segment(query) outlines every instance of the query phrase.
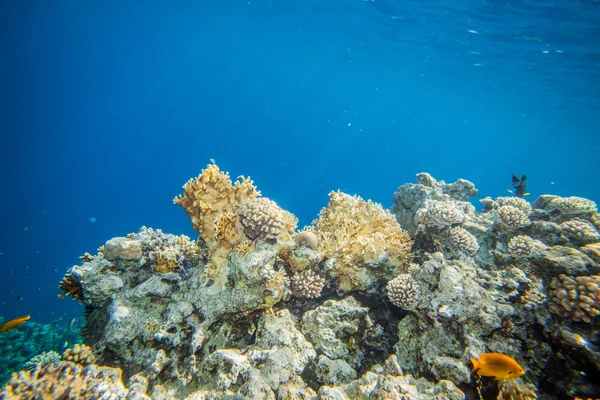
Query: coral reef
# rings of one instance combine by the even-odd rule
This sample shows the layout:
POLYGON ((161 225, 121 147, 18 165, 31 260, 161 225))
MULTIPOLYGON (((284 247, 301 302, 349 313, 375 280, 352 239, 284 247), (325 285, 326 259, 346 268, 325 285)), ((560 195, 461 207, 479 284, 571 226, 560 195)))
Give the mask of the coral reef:
POLYGON ((68 271, 59 288, 86 306, 86 324, 81 331, 86 344, 65 351, 63 362, 36 363, 32 370, 15 374, 2 393, 47 393, 85 396, 112 395, 117 398, 190 399, 247 398, 284 399, 445 399, 482 398, 546 398, 589 397, 600 391, 600 333, 597 316, 600 312, 600 252, 596 206, 591 200, 544 195, 531 203, 519 197, 483 198, 481 213, 468 201, 479 193, 472 183, 463 179, 447 184, 424 173, 417 174, 417 182, 400 186, 394 195, 394 205, 389 212, 379 204, 337 191, 329 193, 329 202, 311 226, 296 234, 296 217, 261 195, 247 177, 234 183, 213 163, 185 185, 183 194, 174 200, 185 209, 199 235, 198 242, 145 227, 130 235, 109 240, 97 255, 87 255, 68 271), (528 373, 515 381, 497 382, 483 378, 475 384, 469 360, 489 351, 511 355, 528 373), (121 383, 121 376, 131 377, 127 388, 121 383), (58 383, 55 376, 67 377, 58 383))
POLYGON ((83 342, 79 334, 79 330, 83 323, 83 319, 78 318, 73 325, 69 328, 68 322, 61 319, 48 324, 40 324, 33 321, 28 321, 28 323, 18 328, 0 335, 0 362, 2 366, 0 369, 0 385, 4 384, 10 377, 13 372, 28 368, 33 364, 28 362, 42 354, 47 354, 38 358, 54 361, 55 357, 52 353, 53 349, 58 350, 62 349, 65 342, 74 344, 83 342))
POLYGON ((50 364, 57 365, 60 363, 62 358, 60 354, 53 350, 49 350, 51 351, 43 352, 33 357, 23 365, 24 369, 31 370, 35 369, 41 364, 42 368, 50 364))
POLYGON ((329 195, 330 201, 327 207, 320 211, 319 219, 314 222, 318 235, 320 252, 326 254, 331 266, 331 272, 337 280, 336 287, 341 294, 355 290, 368 291, 376 290, 377 279, 386 279, 397 274, 408 266, 412 241, 408 235, 400 226, 391 213, 385 210, 378 204, 339 192, 331 192, 329 195))
POLYGON ((8 382, 0 391, 0 397, 11 399, 55 399, 70 398, 75 399, 79 398, 92 399, 123 399, 134 400, 151 399, 145 393, 147 382, 140 384, 145 379, 138 376, 131 379, 136 382, 134 390, 127 389, 122 382, 122 373, 121 369, 91 365, 84 367, 78 364, 64 361, 56 365, 52 363, 44 365, 40 364, 32 370, 25 370, 14 374, 8 382))
POLYGON ((416 307, 418 300, 418 290, 414 278, 409 274, 401 274, 387 283, 387 293, 388 297, 393 304, 406 310, 411 310, 416 307))

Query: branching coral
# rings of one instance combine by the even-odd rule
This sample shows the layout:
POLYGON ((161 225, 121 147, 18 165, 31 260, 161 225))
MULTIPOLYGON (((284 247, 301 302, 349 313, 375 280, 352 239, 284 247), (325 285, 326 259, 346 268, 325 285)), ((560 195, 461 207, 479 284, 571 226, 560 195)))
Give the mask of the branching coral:
MULTIPOLYGON (((90 365, 85 367, 68 361, 64 361, 56 365, 52 364, 40 365, 31 371, 25 370, 14 374, 7 384, 0 391, 0 397, 12 399, 110 399, 125 399, 131 392, 122 384, 122 373, 121 369, 90 365)), ((136 392, 136 399, 151 399, 144 392, 136 392)), ((145 390, 145 385, 138 385, 139 390, 145 390)), ((145 378, 137 376, 135 382, 145 378)))
POLYGON ((560 225, 565 235, 571 238, 587 243, 595 242, 600 240, 600 236, 597 230, 594 225, 587 221, 579 219, 575 219, 564 222, 560 225))
POLYGON ((62 298, 66 296, 72 296, 74 300, 77 300, 83 303, 84 299, 83 288, 82 289, 81 284, 71 273, 67 273, 60 282, 59 287, 64 293, 59 294, 58 297, 62 298))
POLYGON ((24 369, 33 370, 39 366, 44 367, 48 365, 52 364, 56 366, 61 362, 61 358, 60 354, 55 351, 51 350, 46 352, 41 353, 33 357, 24 364, 24 369))
POLYGON ((155 229, 144 227, 140 229, 138 233, 133 233, 127 236, 134 241, 141 243, 144 255, 149 259, 153 270, 159 273, 166 273, 194 266, 200 264, 201 252, 198 244, 185 235, 178 236, 170 234, 166 234, 160 229, 155 229))
POLYGON ((297 218, 290 213, 282 209, 274 202, 266 198, 255 198, 244 201, 240 206, 238 212, 241 224, 244 228, 244 232, 247 237, 252 240, 273 240, 282 235, 282 240, 290 240, 292 235, 296 228, 297 224, 297 218))
POLYGON ((330 201, 328 206, 321 211, 318 220, 314 221, 319 241, 319 250, 333 262, 332 273, 337 280, 339 289, 343 292, 354 290, 363 290, 374 283, 374 279, 393 276, 409 264, 412 241, 408 235, 400 226, 392 214, 377 204, 370 201, 366 201, 357 196, 351 196, 338 191, 329 193, 330 201))
POLYGON ((408 274, 401 274, 387 283, 387 293, 388 297, 393 304, 406 310, 411 310, 415 308, 418 302, 418 287, 412 275, 408 274))
POLYGON ((415 217, 422 229, 425 227, 435 227, 441 229, 455 224, 459 224, 463 222, 465 218, 464 213, 457 208, 451 203, 442 201, 432 200, 427 203, 426 207, 420 210, 415 217))
POLYGON ((476 237, 460 226, 456 226, 452 228, 449 231, 451 243, 460 251, 470 256, 474 255, 479 249, 479 245, 476 237))
POLYGON ((563 198, 561 197, 557 197, 551 200, 550 207, 558 211, 562 214, 572 215, 575 214, 580 214, 593 213, 597 211, 595 202, 584 198, 572 196, 563 198))
POLYGON ((511 256, 516 259, 525 259, 531 256, 534 246, 534 242, 532 238, 528 236, 524 235, 519 235, 511 238, 508 243, 508 250, 511 256))
POLYGON ((315 298, 319 297, 325 282, 325 279, 321 277, 316 274, 311 270, 307 269, 293 276, 291 279, 292 286, 295 294, 296 294, 300 297, 315 298))
POLYGON ((571 318, 573 321, 590 323, 592 319, 600 314, 600 275, 584 276, 578 276, 576 277, 562 274, 552 279, 548 293, 548 307, 551 312, 559 316, 571 318))
POLYGON ((503 226, 511 229, 515 229, 527 226, 531 224, 527 214, 519 208, 509 205, 499 206, 496 210, 495 209, 498 222, 503 226))
POLYGON ((95 361, 95 357, 90 347, 86 345, 75 344, 73 348, 66 349, 63 355, 64 360, 73 362, 78 364, 85 365, 93 364, 95 361))

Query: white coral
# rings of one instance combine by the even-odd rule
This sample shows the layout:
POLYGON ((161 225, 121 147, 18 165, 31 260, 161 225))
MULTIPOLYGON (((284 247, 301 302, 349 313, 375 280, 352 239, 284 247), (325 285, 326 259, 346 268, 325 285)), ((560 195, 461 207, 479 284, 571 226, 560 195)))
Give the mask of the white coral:
POLYGON ((291 280, 295 292, 296 292, 302 297, 312 298, 316 298, 320 296, 323 287, 326 280, 315 273, 311 270, 305 270, 293 276, 291 280))
POLYGON ((524 235, 520 235, 511 238, 508 244, 508 250, 511 256, 516 259, 522 259, 530 257, 534 247, 534 242, 532 238, 528 236, 524 235))
POLYGON ((470 256, 474 255, 479 249, 479 245, 476 237, 469 232, 460 226, 456 226, 450 229, 450 236, 452 244, 456 247, 462 252, 470 256))
POLYGON ((418 300, 418 287, 412 275, 408 274, 401 274, 389 281, 386 288, 388 297, 393 304, 406 310, 411 310, 416 307, 418 300))
POLYGON ((461 223, 464 221, 465 217, 464 213, 457 208, 452 204, 441 201, 433 200, 428 202, 425 208, 420 210, 417 214, 418 222, 424 226, 435 227, 442 229, 452 225, 461 223))
POLYGON ((274 202, 267 198, 255 198, 247 200, 240 205, 238 212, 245 236, 252 240, 262 240, 275 239, 283 232, 289 230, 295 230, 297 219, 290 213, 282 209, 274 202))
POLYGON ((505 205, 499 207, 496 211, 497 218, 499 223, 506 227, 511 228, 519 228, 527 226, 531 224, 527 214, 519 208, 509 205, 505 205))

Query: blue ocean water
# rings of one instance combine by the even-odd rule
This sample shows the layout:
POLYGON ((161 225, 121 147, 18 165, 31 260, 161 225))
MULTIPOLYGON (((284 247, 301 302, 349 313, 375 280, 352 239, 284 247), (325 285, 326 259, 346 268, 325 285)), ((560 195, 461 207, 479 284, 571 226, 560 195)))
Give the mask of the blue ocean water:
POLYGON ((78 315, 82 308, 69 300, 56 299, 58 282, 83 252, 93 252, 112 236, 123 236, 145 225, 195 237, 185 212, 171 202, 188 179, 197 176, 212 158, 235 179, 239 175, 251 176, 263 194, 300 218, 300 226, 310 223, 328 202, 327 192, 338 189, 391 206, 393 191, 423 170, 448 183, 462 177, 477 184, 481 197, 507 195, 511 172, 527 175, 531 200, 544 193, 581 196, 600 202, 598 135, 600 128, 600 3, 593 1, 540 1, 534 2, 345 0, 174 2, 6 1, 0 6, 0 141, 3 189, 0 231, 0 315, 9 318, 29 312, 37 323, 78 315))

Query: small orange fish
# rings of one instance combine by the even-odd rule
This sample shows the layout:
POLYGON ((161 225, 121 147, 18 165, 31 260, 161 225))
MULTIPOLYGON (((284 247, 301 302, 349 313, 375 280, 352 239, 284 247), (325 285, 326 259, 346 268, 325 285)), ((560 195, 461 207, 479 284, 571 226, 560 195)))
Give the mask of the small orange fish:
POLYGON ((525 374, 524 369, 512 358, 507 355, 498 353, 485 353, 480 355, 479 360, 471 359, 472 364, 473 362, 473 372, 481 376, 493 377, 497 380, 504 380, 517 378, 525 374))
POLYGON ((1 326, 0 327, 0 332, 7 332, 21 325, 23 325, 26 321, 30 319, 30 315, 28 314, 23 316, 22 316, 8 321, 1 326))

